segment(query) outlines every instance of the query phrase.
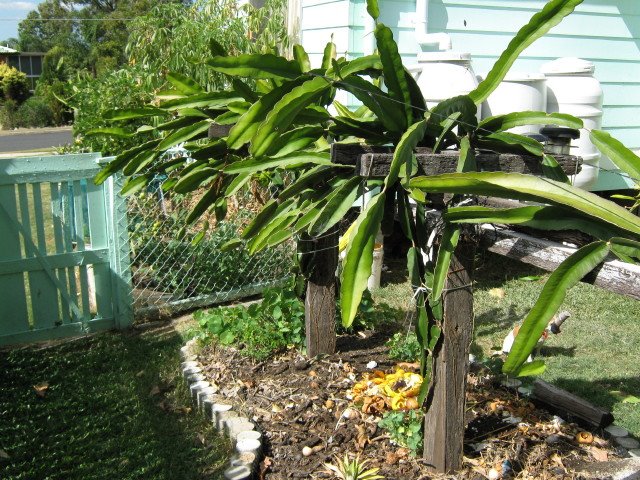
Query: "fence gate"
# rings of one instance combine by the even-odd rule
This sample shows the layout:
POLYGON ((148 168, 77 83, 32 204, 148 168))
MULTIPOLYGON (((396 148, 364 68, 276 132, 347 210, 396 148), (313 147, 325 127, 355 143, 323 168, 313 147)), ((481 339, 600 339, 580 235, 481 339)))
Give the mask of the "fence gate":
POLYGON ((119 180, 112 177, 102 185, 95 186, 92 179, 99 170, 99 154, 72 155, 0 159, 0 344, 20 343, 57 338, 116 327, 121 328, 131 324, 132 320, 128 241, 125 203, 117 193, 120 189, 119 180))

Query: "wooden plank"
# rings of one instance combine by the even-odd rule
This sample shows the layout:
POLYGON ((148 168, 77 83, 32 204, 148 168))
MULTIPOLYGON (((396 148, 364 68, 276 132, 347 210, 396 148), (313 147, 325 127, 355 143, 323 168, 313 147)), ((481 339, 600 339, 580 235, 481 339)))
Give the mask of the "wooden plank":
MULTIPOLYGON (((5 275, 0 275, 0 334, 15 334, 29 329, 28 316, 24 278, 23 273, 16 273, 5 275)), ((13 185, 0 186, 0 261, 10 261, 22 258, 19 233, 12 227, 12 220, 16 221, 18 217, 15 189, 13 185)))
POLYGON ((605 409, 598 407, 583 399, 560 388, 538 379, 534 381, 533 388, 532 397, 561 412, 566 419, 566 413, 570 416, 579 418, 581 420, 599 428, 604 428, 613 423, 614 418, 611 412, 605 409))
MULTIPOLYGON (((375 147, 356 144, 331 144, 331 158, 334 163, 350 165, 356 165, 356 170, 359 175, 366 177, 384 177, 388 172, 393 156, 392 147, 375 147)), ((523 155, 487 153, 483 152, 477 154, 476 159, 479 171, 500 171, 538 175, 543 174, 539 157, 523 155)), ((426 175, 436 175, 456 172, 458 155, 457 151, 444 151, 438 154, 433 154, 429 148, 418 148, 415 153, 417 161, 423 169, 426 175)), ((556 159, 564 171, 570 175, 580 172, 580 164, 581 160, 577 157, 568 155, 555 155, 556 159)))
POLYGON ((80 154, 34 157, 23 157, 3 160, 0 164, 0 185, 28 183, 74 181, 76 180, 93 178, 100 170, 97 160, 100 156, 99 152, 98 153, 80 154))
MULTIPOLYGON (((54 241, 54 250, 56 254, 62 254, 65 252, 64 245, 63 227, 64 217, 62 205, 62 198, 60 192, 60 185, 57 183, 50 183, 52 222, 54 241)), ((64 298, 69 296, 69 286, 67 282, 67 275, 65 270, 58 268, 56 273, 61 286, 59 292, 59 307, 60 317, 63 323, 71 321, 70 305, 66 305, 64 298)))
MULTIPOLYGON (((108 251, 109 245, 107 229, 107 221, 104 194, 102 185, 98 186, 92 182, 88 182, 87 187, 87 199, 89 215, 89 231, 92 251, 108 251)), ((108 264, 105 265, 94 265, 93 270, 95 289, 95 298, 98 317, 113 317, 112 284, 111 271, 108 264)))
POLYGON ((444 315, 441 337, 434 351, 434 362, 431 374, 434 382, 431 396, 427 400, 427 407, 425 412, 424 461, 438 472, 449 473, 461 469, 463 457, 463 444, 465 424, 465 398, 468 364, 469 347, 472 339, 473 321, 473 300, 471 276, 474 249, 472 243, 461 240, 453 256, 445 285, 444 302, 444 315))
POLYGON ((57 339, 84 335, 91 333, 112 329, 115 327, 115 320, 112 318, 91 320, 84 325, 80 322, 35 330, 8 335, 4 335, 0 331, 0 345, 12 345, 57 339))
MULTIPOLYGON (((97 250, 91 250, 83 252, 74 252, 51 255, 47 255, 47 260, 52 268, 56 270, 71 267, 86 265, 92 265, 101 266, 108 265, 109 261, 109 250, 105 248, 97 250)), ((0 275, 3 275, 42 270, 42 266, 39 260, 34 257, 16 260, 8 260, 0 261, 0 275)))
POLYGON ((314 357, 320 354, 335 354, 336 339, 335 322, 335 310, 336 288, 335 274, 338 260, 338 229, 333 230, 314 239, 304 239, 300 240, 311 244, 305 246, 305 251, 312 251, 313 258, 308 280, 305 302, 305 325, 307 353, 308 357, 314 357))
MULTIPOLYGON (((530 264, 548 271, 554 271, 558 265, 576 251, 576 248, 567 247, 555 242, 537 238, 527 234, 485 224, 480 226, 482 231, 481 246, 492 252, 530 264)), ((635 299, 640 301, 640 266, 611 259, 605 262, 591 274, 586 275, 583 281, 635 299)))
MULTIPOLYGON (((58 296, 57 287, 50 279, 46 273, 40 269, 30 271, 29 276, 29 282, 32 307, 33 329, 52 327, 58 322, 63 319, 54 313, 58 313, 58 296)), ((45 234, 44 215, 42 205, 42 192, 39 184, 32 184, 32 202, 35 225, 35 232, 27 230, 27 224, 29 220, 28 210, 26 217, 23 217, 23 225, 26 231, 30 233, 33 243, 42 256, 47 256, 47 250, 45 234)), ((19 188, 25 185, 18 185, 19 188)))
MULTIPOLYGON (((75 227, 74 231, 75 235, 74 239, 77 251, 85 251, 84 230, 84 215, 83 217, 84 206, 82 189, 80 181, 74 181, 73 186, 74 218, 73 220, 75 227)), ((89 280, 86 266, 82 265, 77 267, 83 315, 85 321, 91 318, 91 314, 89 294, 89 280)))
MULTIPOLYGON (((75 224, 72 206, 73 197, 71 185, 67 182, 60 182, 60 193, 62 213, 62 226, 63 252, 70 252, 74 251, 73 239, 74 235, 74 228, 75 224)), ((77 293, 76 272, 76 268, 66 268, 66 280, 65 282, 68 286, 68 298, 72 298, 73 302, 77 302, 77 293)), ((70 313, 70 321, 80 321, 82 318, 77 318, 73 312, 73 306, 67 303, 70 313)))

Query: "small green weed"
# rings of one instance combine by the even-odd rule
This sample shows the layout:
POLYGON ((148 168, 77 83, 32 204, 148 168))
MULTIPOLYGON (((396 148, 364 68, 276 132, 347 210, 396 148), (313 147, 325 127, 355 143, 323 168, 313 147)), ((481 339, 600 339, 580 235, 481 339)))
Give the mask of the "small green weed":
POLYGON ((397 332, 388 340, 386 345, 389 347, 389 358, 406 362, 414 362, 418 360, 421 350, 420 344, 418 342, 415 332, 403 333, 405 332, 397 332))
POLYGON ((304 303, 298 299, 293 291, 284 289, 266 289, 263 301, 246 307, 231 307, 195 312, 194 317, 198 322, 202 330, 200 337, 206 340, 213 339, 223 345, 235 344, 241 347, 240 351, 245 355, 258 359, 263 359, 276 352, 281 351, 291 346, 300 347, 304 345, 304 303))
POLYGON ((394 442, 401 446, 409 449, 415 455, 419 453, 422 449, 423 444, 422 429, 422 416, 420 412, 415 410, 411 410, 407 412, 401 411, 386 412, 378 423, 378 427, 387 431, 394 442))

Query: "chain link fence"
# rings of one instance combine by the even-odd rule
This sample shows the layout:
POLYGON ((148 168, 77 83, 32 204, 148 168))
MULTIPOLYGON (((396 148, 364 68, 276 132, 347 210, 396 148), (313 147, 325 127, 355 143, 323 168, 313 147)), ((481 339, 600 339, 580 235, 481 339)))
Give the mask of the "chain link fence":
POLYGON ((224 251, 220 248, 229 241, 238 238, 243 228, 252 220, 269 196, 260 186, 253 185, 250 190, 228 200, 226 220, 218 222, 214 213, 207 213, 195 224, 187 227, 186 218, 206 191, 197 191, 187 195, 163 192, 161 188, 162 178, 147 185, 145 190, 127 197, 127 216, 132 276, 134 313, 137 318, 154 317, 192 308, 206 306, 251 296, 260 293, 265 288, 284 284, 290 276, 295 253, 295 244, 290 241, 252 255, 243 247, 224 251))

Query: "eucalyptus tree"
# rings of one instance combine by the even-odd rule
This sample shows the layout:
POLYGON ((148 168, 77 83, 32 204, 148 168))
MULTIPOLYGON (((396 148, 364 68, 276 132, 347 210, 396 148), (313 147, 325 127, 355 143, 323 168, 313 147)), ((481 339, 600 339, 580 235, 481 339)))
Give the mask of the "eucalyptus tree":
MULTIPOLYGON (((518 32, 486 78, 471 94, 449 99, 428 110, 423 97, 412 76, 402 64, 391 30, 377 20, 379 14, 376 0, 368 0, 367 8, 374 20, 378 53, 348 61, 337 57, 335 44, 327 44, 321 66, 313 68, 303 48, 295 45, 293 61, 270 53, 230 55, 214 42, 207 67, 229 77, 230 88, 210 92, 195 80, 177 72, 166 75, 173 87, 148 108, 112 111, 107 118, 115 122, 170 114, 171 119, 159 125, 144 128, 157 136, 117 156, 95 179, 100 182, 121 169, 128 178, 123 191, 128 194, 142 188, 159 173, 169 174, 162 188, 182 194, 202 187, 207 191, 188 217, 192 222, 210 208, 223 218, 227 199, 236 193, 256 175, 286 169, 295 178, 276 198, 272 199, 243 231, 240 240, 252 253, 302 234, 320 236, 333 229, 365 189, 380 187, 352 225, 341 280, 340 300, 342 323, 348 327, 353 321, 370 273, 376 234, 397 216, 411 245, 407 260, 417 299, 418 336, 423 348, 423 371, 441 336, 443 290, 451 256, 460 236, 460 224, 493 222, 556 230, 578 228, 596 238, 567 259, 551 274, 536 303, 525 319, 503 370, 509 374, 530 373, 535 369, 524 364, 550 318, 561 303, 567 290, 611 254, 627 261, 640 261, 640 219, 616 204, 573 186, 538 141, 506 131, 515 125, 550 124, 582 129, 583 121, 570 115, 539 112, 519 112, 476 121, 476 110, 502 80, 520 53, 574 10, 581 0, 552 0, 518 32), (426 194, 444 192, 459 196, 482 195, 537 201, 543 205, 506 209, 451 204, 445 210, 437 255, 431 263, 421 254, 428 248, 425 214, 426 194), (395 154, 385 180, 362 179, 355 174, 353 166, 331 163, 329 149, 331 142, 393 145, 395 154), (476 171, 475 152, 480 148, 501 152, 523 152, 538 157, 548 175, 540 178, 522 174, 476 171), (438 151, 451 146, 460 150, 457 173, 426 176, 415 160, 414 149, 422 145, 438 151), (334 99, 337 89, 352 93, 363 105, 352 111, 334 99), (164 160, 163 152, 182 143, 190 155, 164 160), (212 125, 228 127, 228 135, 208 140, 207 132, 212 125), (410 207, 410 198, 418 202, 416 210, 410 207), (331 115, 326 107, 332 105, 337 113, 331 115)), ((640 179, 640 158, 606 133, 596 130, 591 132, 592 142, 622 170, 640 179)), ((134 134, 115 127, 94 132, 121 135, 134 134)), ((427 381, 420 397, 425 398, 429 387, 427 381)))

